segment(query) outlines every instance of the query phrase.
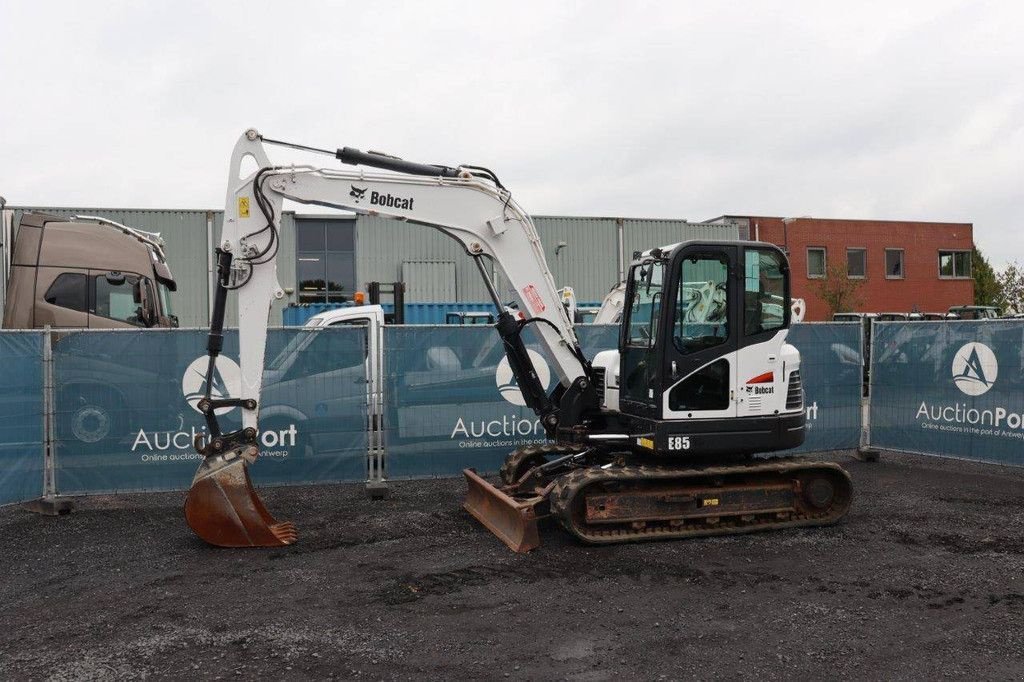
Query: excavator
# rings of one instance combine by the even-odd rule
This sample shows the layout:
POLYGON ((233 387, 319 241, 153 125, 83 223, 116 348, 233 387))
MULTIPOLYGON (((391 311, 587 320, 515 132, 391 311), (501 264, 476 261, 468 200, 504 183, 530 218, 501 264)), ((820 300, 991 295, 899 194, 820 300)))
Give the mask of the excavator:
POLYGON ((686 241, 643 251, 628 270, 617 350, 599 352, 591 362, 583 353, 552 276, 534 223, 493 171, 479 165, 438 165, 412 162, 380 152, 312 147, 269 138, 250 128, 237 141, 231 158, 222 237, 215 251, 218 277, 208 342, 207 393, 198 403, 209 433, 194 444, 203 458, 185 501, 185 518, 195 534, 215 547, 271 547, 296 542, 296 525, 274 519, 252 486, 248 470, 258 455, 258 416, 270 304, 284 295, 276 274, 283 200, 382 216, 435 229, 458 241, 477 265, 497 312, 496 329, 526 405, 536 413, 548 442, 518 449, 507 456, 494 483, 467 468, 465 509, 516 553, 539 547, 538 520, 551 517, 582 542, 594 544, 717 535, 830 524, 844 516, 852 499, 849 473, 835 463, 765 455, 797 447, 805 440, 805 416, 798 350, 786 342, 791 319, 789 266, 785 253, 772 244, 746 241, 686 241), (241 395, 228 397, 210 395, 217 359, 222 349, 226 299, 231 290, 238 294, 241 395), (270 145, 334 157, 349 168, 272 164, 265 149, 270 145), (541 384, 523 338, 529 327, 558 377, 550 393, 541 384), (242 428, 224 433, 216 417, 223 407, 241 407, 242 428), (516 306, 509 307, 490 275, 492 260, 516 306), (257 170, 243 174, 245 163, 257 170))

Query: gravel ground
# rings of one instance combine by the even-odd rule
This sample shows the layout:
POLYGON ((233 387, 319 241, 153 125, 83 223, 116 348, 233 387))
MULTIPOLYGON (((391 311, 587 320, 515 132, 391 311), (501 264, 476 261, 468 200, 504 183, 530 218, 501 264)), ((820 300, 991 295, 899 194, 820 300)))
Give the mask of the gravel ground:
POLYGON ((1024 669, 1024 470, 884 453, 881 462, 867 465, 841 453, 828 457, 847 465, 856 485, 854 508, 836 527, 719 538, 593 548, 577 544, 552 525, 542 529, 542 547, 527 556, 514 555, 461 511, 461 479, 394 483, 390 500, 370 502, 356 485, 272 489, 263 495, 270 509, 300 525, 300 543, 285 549, 231 551, 210 549, 192 536, 182 520, 180 493, 88 498, 67 518, 42 518, 15 507, 0 510, 0 679, 185 678, 509 678, 513 679, 832 678, 1022 678, 1024 669))

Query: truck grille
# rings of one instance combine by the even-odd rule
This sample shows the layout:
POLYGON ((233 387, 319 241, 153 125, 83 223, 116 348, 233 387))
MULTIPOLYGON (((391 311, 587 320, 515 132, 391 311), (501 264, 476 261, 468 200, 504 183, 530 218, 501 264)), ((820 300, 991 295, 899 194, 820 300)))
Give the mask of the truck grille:
POLYGON ((602 396, 605 388, 605 379, 606 369, 602 367, 593 368, 593 379, 595 390, 598 396, 602 396))
POLYGON ((801 376, 799 370, 795 370, 789 375, 788 390, 786 404, 786 410, 799 409, 803 404, 803 396, 801 376))

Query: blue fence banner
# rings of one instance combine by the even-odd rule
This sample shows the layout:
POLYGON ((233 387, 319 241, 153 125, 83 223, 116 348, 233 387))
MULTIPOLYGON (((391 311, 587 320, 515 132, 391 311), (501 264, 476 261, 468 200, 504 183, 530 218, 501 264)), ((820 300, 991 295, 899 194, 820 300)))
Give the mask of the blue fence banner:
POLYGON ((877 447, 1003 464, 1024 465, 1024 322, 1012 320, 883 323, 874 325, 871 377, 871 444, 877 447))
MULTIPOLYGON (((491 326, 386 326, 384 336, 385 436, 388 477, 392 479, 457 475, 463 468, 472 467, 482 472, 496 472, 507 454, 518 447, 547 440, 537 417, 525 404, 512 376, 499 335, 491 326)), ((600 350, 614 349, 618 343, 616 325, 581 325, 575 328, 585 354, 591 358, 600 350)), ((528 328, 523 335, 542 382, 549 391, 558 380, 528 328)))
POLYGON ((799 449, 777 453, 781 455, 856 448, 860 445, 861 420, 861 400, 863 381, 861 326, 856 323, 810 323, 792 325, 787 341, 801 352, 801 378, 804 387, 807 429, 805 442, 799 449))
MULTIPOLYGON (((199 330, 74 331, 54 343, 56 491, 64 495, 133 491, 180 490, 188 488, 201 458, 193 449, 193 438, 206 435, 204 421, 195 406, 205 390, 206 334, 199 330)), ((368 354, 365 328, 345 327, 318 330, 286 329, 269 331, 260 415, 260 457, 251 471, 254 483, 268 485, 366 480, 367 455, 368 354)), ((237 396, 241 386, 237 361, 237 331, 226 332, 224 351, 218 361, 213 396, 237 396)), ((240 428, 240 408, 223 408, 219 418, 224 432, 240 428)))
POLYGON ((0 332, 0 363, 3 379, 0 389, 0 482, 0 505, 25 501, 40 497, 43 491, 43 472, 45 431, 43 397, 43 333, 0 332))

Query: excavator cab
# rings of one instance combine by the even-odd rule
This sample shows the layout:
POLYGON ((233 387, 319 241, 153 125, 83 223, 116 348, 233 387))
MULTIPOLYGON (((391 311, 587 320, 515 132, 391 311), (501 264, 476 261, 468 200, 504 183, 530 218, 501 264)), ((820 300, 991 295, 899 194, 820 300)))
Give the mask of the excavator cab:
POLYGON ((655 451, 674 456, 725 454, 737 455, 797 448, 804 440, 804 415, 799 380, 799 353, 785 342, 790 321, 789 267, 784 253, 772 244, 745 242, 686 242, 647 252, 633 263, 627 283, 625 321, 621 326, 619 344, 620 380, 618 410, 632 418, 634 431, 652 433, 655 451))

